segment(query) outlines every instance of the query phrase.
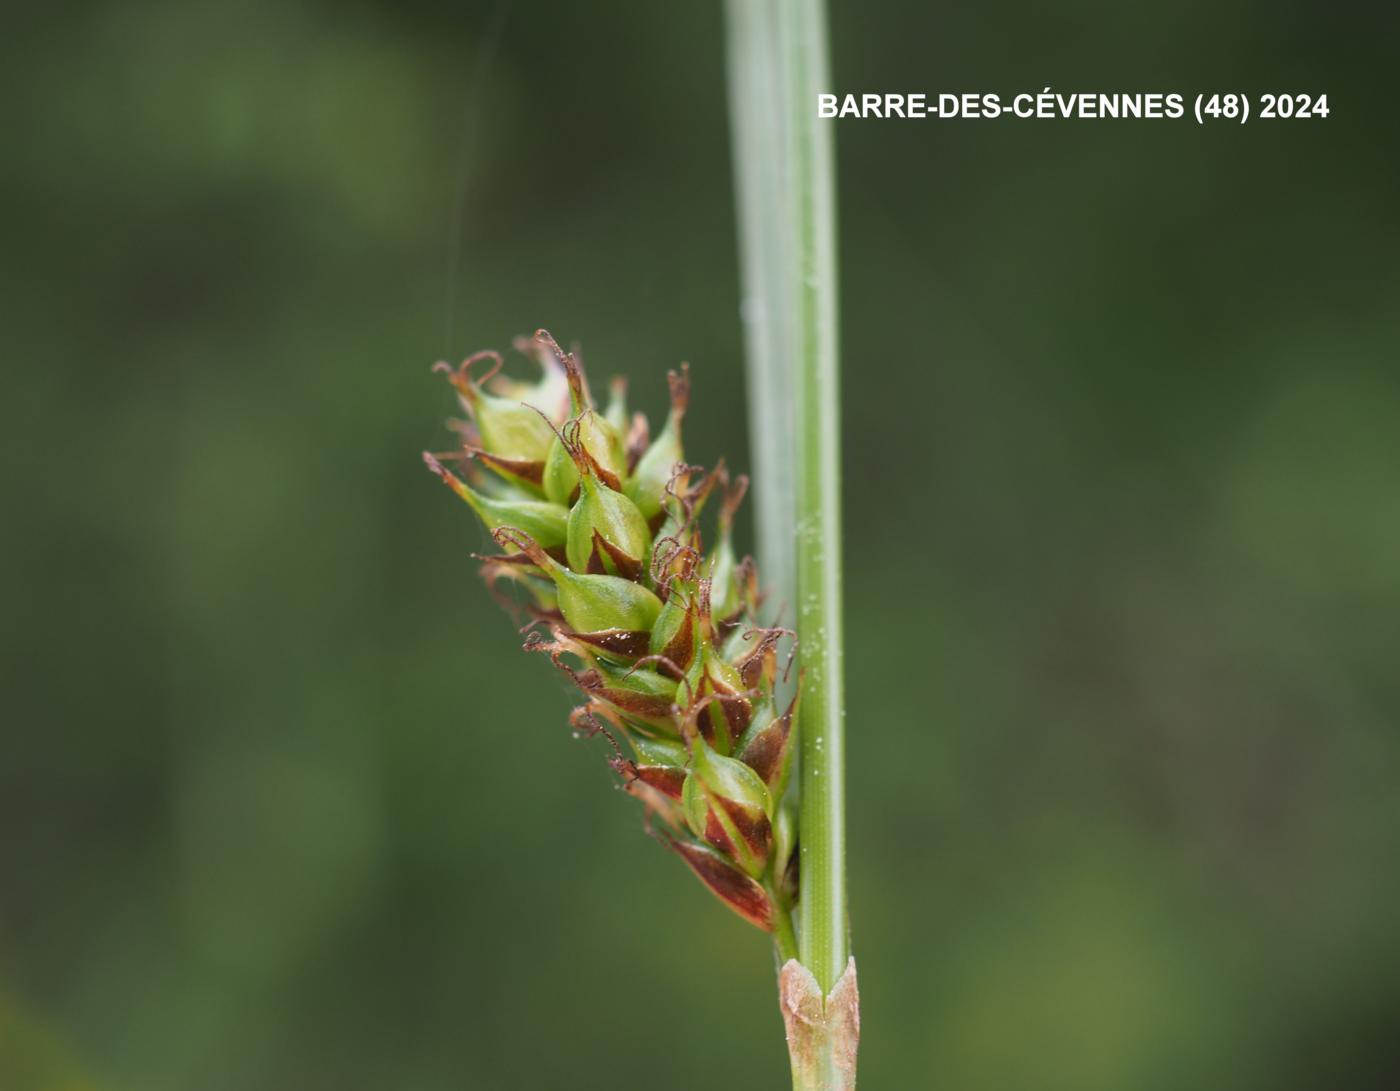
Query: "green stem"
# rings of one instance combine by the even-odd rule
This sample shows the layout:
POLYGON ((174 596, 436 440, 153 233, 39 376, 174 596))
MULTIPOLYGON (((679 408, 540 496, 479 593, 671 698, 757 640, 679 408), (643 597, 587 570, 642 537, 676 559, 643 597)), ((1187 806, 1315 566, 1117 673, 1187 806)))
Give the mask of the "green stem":
POLYGON ((781 0, 780 43, 788 60, 790 185, 798 223, 794 279, 800 302, 796 363, 797 439, 797 575, 799 654, 803 672, 802 691, 799 931, 801 958, 824 992, 830 991, 845 968, 848 954, 845 886, 844 763, 844 701, 842 667, 840 436, 834 164, 830 124, 817 119, 817 94, 828 87, 824 4, 819 0, 781 0))
MULTIPOLYGON (((834 166, 831 126, 817 118, 817 94, 828 90, 825 0, 728 0, 730 98, 741 249, 760 562, 779 603, 796 603, 801 675, 799 870, 797 945, 792 952, 792 923, 784 909, 774 935, 783 958, 797 957, 827 996, 845 970, 849 954, 844 861, 844 708, 842 662, 839 370, 834 166)), ((794 1046, 794 1082, 801 1091, 854 1087, 853 1048, 844 1073, 838 1072, 836 1043, 824 1031, 801 1063, 794 1046)))

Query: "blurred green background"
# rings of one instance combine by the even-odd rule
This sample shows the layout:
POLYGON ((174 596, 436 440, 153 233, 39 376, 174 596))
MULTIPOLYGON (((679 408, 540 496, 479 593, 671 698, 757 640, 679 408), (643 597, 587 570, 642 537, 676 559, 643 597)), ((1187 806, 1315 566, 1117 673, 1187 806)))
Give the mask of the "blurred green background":
MULTIPOLYGON (((786 1074, 767 946, 642 834, 640 811, 613 789, 603 746, 569 738, 567 687, 520 642, 471 570, 484 535, 418 463, 454 406, 428 365, 542 326, 582 343, 594 373, 628 372, 643 408, 664 407, 664 369, 687 358, 696 370, 690 454, 747 464, 720 6, 516 2, 502 23, 492 3, 140 0, 126 4, 31 6, 7 14, 0 114, 4 119, 3 756, 0 760, 0 1087, 3 1091, 783 1087, 786 1074)), ((1378 75, 1393 66, 1396 17, 1310 5, 860 5, 833 0, 834 71, 841 91, 1327 91, 1330 119, 1201 129, 1190 122, 840 122, 848 556, 851 895, 864 1001, 863 1088, 1301 1089, 1393 1087, 1400 1005, 1400 407, 1396 160, 1378 75)))

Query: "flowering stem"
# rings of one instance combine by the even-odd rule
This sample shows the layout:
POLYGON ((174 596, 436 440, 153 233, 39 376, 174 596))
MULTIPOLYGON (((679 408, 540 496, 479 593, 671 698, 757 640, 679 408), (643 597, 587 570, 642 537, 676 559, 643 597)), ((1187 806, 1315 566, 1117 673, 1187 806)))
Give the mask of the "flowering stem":
POLYGON ((802 682, 800 923, 802 960, 824 991, 832 990, 848 959, 844 872, 844 710, 842 660, 839 370, 837 337, 834 174, 830 127, 818 121, 814 101, 826 84, 825 12, 821 0, 786 0, 782 5, 782 44, 789 60, 793 202, 799 225, 794 278, 800 303, 796 365, 797 437, 797 574, 799 653, 805 677, 802 682))
MULTIPOLYGON (((853 973, 846 975, 849 954, 844 865, 844 710, 842 664, 839 372, 834 168, 831 129, 816 117, 817 93, 828 90, 825 0, 729 0, 730 96, 743 270, 751 419, 757 480, 769 487, 757 494, 759 551, 780 602, 796 602, 802 672, 799 846, 800 852, 796 966, 785 965, 780 983, 798 1091, 853 1088, 858 1003, 853 973), (816 1010, 808 1008, 794 1021, 792 1013, 815 997, 816 1010)), ((774 930, 783 957, 784 936, 774 930)))

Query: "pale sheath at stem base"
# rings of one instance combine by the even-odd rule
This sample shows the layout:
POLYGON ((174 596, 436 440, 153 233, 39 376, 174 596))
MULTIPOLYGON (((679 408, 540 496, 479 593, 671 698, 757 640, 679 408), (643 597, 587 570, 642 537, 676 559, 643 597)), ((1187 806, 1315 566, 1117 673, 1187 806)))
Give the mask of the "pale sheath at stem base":
POLYGON ((855 961, 852 957, 830 993, 824 998, 814 975, 796 959, 788 959, 779 972, 779 997, 786 1030, 795 1091, 854 1091, 856 1084, 856 1062, 860 1031, 859 997, 855 961))

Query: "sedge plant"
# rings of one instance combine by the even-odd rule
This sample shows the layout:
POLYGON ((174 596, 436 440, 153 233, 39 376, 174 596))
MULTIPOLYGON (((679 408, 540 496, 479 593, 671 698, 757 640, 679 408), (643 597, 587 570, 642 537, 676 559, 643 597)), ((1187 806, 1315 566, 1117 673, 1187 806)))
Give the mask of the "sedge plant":
MULTIPOLYGON (((479 558, 483 577, 505 605, 530 617, 524 648, 545 655, 573 682, 582 697, 569 722, 580 733, 606 736, 613 748, 611 763, 627 792, 642 802, 652 829, 718 899, 751 925, 771 934, 783 971, 783 994, 790 1041, 795 1017, 823 1027, 820 992, 808 994, 793 916, 799 893, 799 793, 792 781, 802 694, 778 692, 792 664, 780 651, 791 630, 763 622, 764 599, 754 559, 736 553, 733 520, 749 486, 747 476, 732 476, 722 460, 710 471, 686 461, 682 436, 690 391, 689 369, 669 372, 670 412, 654 437, 644 414, 627 412, 625 383, 614 380, 606 406, 596 402, 580 360, 541 330, 516 346, 535 361, 539 378, 529 384, 504 377, 498 353, 477 353, 455 368, 442 364, 464 412, 454 450, 423 454, 425 463, 485 526, 498 551, 479 558)), ((852 1086, 808 1081, 803 1088, 852 1086)))
POLYGON ((544 331, 517 344, 539 367, 538 381, 527 385, 502 378, 496 353, 480 353, 447 372, 466 415, 457 450, 423 457, 435 474, 477 514, 500 551, 481 559, 484 578, 511 606, 519 602, 533 621, 524 647, 547 655, 576 685, 583 699, 569 720, 578 732, 605 735, 614 746, 612 763, 628 792, 642 801, 660 837, 730 909, 773 936, 784 959, 798 956, 791 916, 796 894, 796 802, 788 792, 799 697, 779 701, 779 643, 788 630, 759 624, 762 600, 755 562, 737 555, 732 538, 733 518, 747 490, 748 478, 731 475, 722 461, 709 471, 685 461, 682 432, 689 396, 688 370, 670 372, 670 414, 654 437, 643 414, 627 414, 624 383, 613 382, 607 405, 596 404, 581 363, 544 331))
POLYGON ((478 353, 456 368, 441 363, 466 414, 454 451, 424 455, 425 463, 484 523, 499 551, 480 558, 483 578, 505 605, 530 615, 525 649, 543 653, 577 685, 582 701, 569 718, 576 732, 607 737, 623 787, 645 806, 649 825, 715 896, 748 923, 772 935, 795 1091, 849 1091, 855 1087, 860 1005, 845 906, 839 429, 834 192, 830 133, 817 122, 814 104, 826 81, 825 11, 821 0, 728 0, 730 93, 743 267, 751 421, 758 467, 758 551, 773 574, 778 607, 796 602, 797 634, 783 627, 752 558, 736 555, 733 518, 748 488, 747 477, 687 463, 682 436, 690 389, 688 370, 669 372, 670 414, 654 437, 644 415, 627 413, 625 380, 613 379, 606 403, 596 402, 580 361, 543 330, 515 344, 539 369, 533 383, 507 378, 496 352, 478 353), (787 677, 792 653, 801 655, 796 685, 787 677))

